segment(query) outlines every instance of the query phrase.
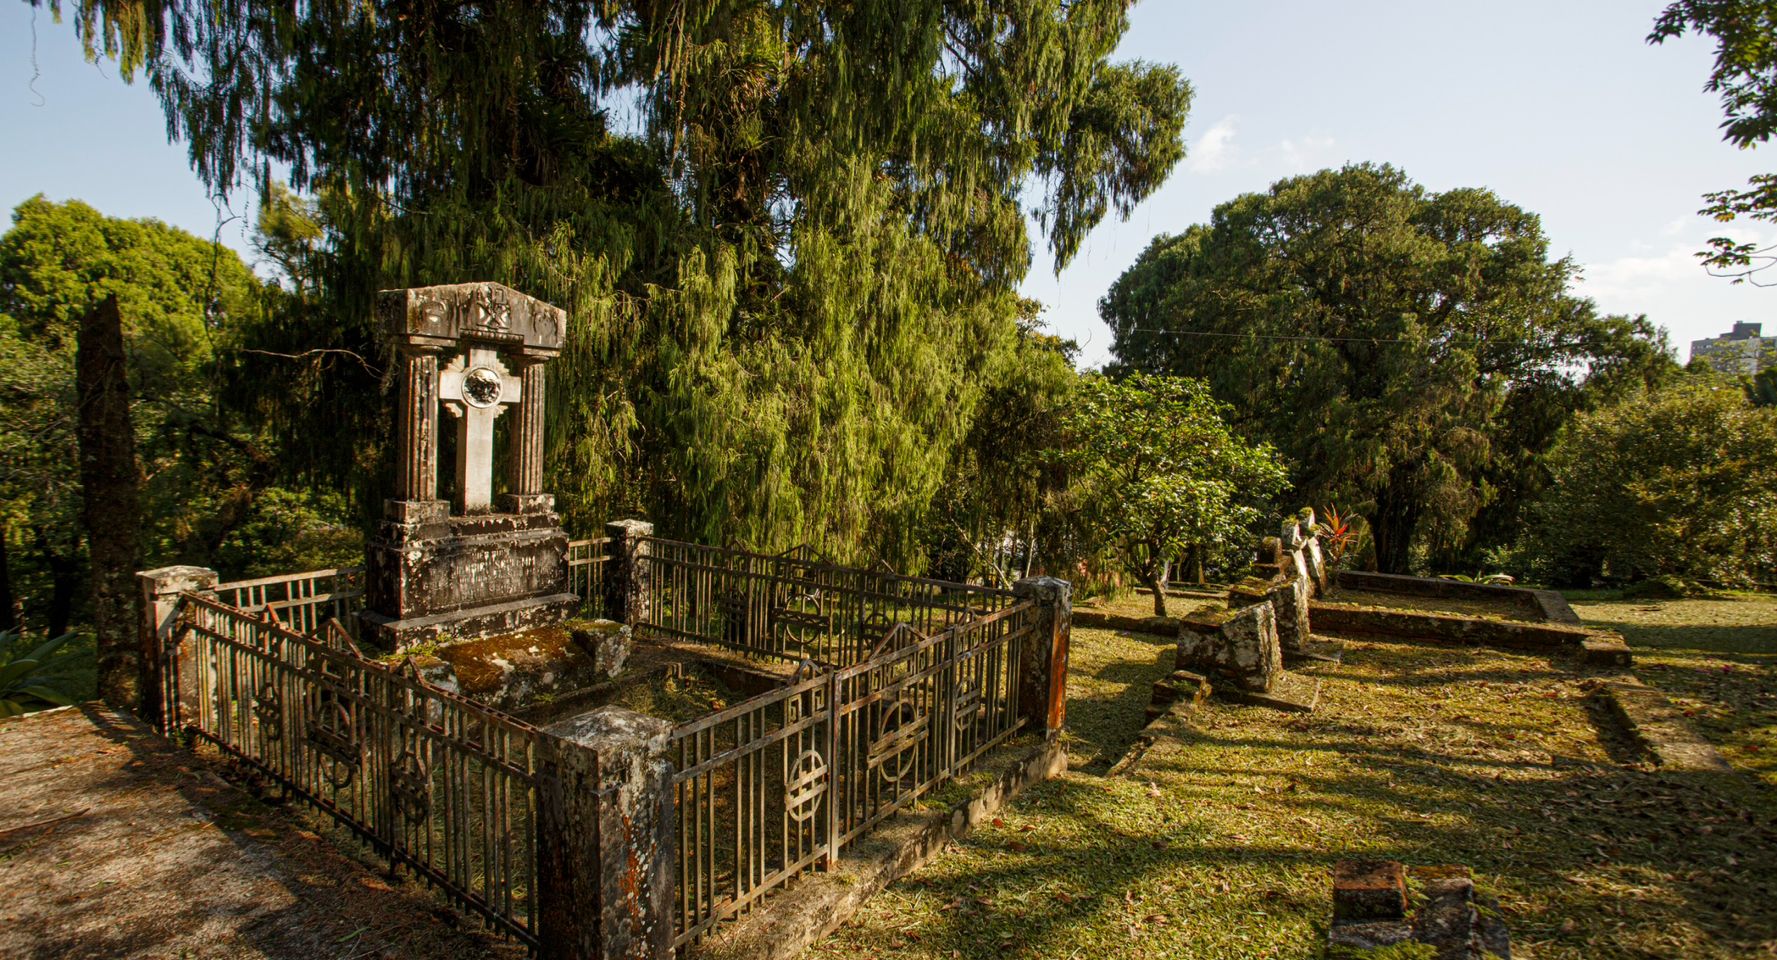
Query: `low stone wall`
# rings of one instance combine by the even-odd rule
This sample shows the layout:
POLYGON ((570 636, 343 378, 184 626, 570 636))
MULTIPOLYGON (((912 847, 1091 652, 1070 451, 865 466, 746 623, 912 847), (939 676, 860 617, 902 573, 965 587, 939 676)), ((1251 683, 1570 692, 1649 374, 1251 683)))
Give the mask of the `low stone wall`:
POLYGON ((1072 617, 1072 626, 1128 631, 1168 637, 1177 636, 1180 620, 1173 617, 1140 617, 1103 611, 1075 608, 1072 617))
POLYGON ((1594 636, 1595 632, 1582 626, 1552 623, 1541 623, 1403 610, 1390 610, 1343 603, 1316 601, 1311 604, 1311 617, 1316 629, 1337 634, 1348 633, 1406 637, 1445 643, 1542 650, 1580 647, 1583 641, 1594 636))

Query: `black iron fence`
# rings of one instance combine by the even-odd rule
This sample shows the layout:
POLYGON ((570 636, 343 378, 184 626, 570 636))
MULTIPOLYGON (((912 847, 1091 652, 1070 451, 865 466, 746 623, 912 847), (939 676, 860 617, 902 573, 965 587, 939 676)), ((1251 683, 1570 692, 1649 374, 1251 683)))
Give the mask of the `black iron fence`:
POLYGON ((314 635, 331 619, 354 630, 363 601, 364 573, 363 567, 347 567, 243 580, 216 585, 210 592, 221 604, 254 613, 271 613, 283 624, 301 634, 314 635))
POLYGON ((537 943, 535 802, 540 733, 530 726, 424 683, 409 661, 389 666, 363 658, 337 622, 327 623, 316 638, 208 597, 186 594, 172 643, 164 648, 162 670, 166 724, 244 763, 342 824, 382 855, 408 868, 505 933, 527 943, 537 943))
POLYGON ((722 920, 742 912, 801 873, 838 860, 846 846, 886 818, 966 770, 981 754, 1015 734, 1026 722, 1020 699, 1020 666, 1047 614, 1035 601, 1023 600, 927 637, 905 623, 894 627, 858 663, 822 668, 807 661, 789 685, 674 729, 667 758, 675 764, 674 797, 679 845, 675 945, 694 943, 722 920))
POLYGON ((661 940, 637 956, 687 947, 805 872, 839 862, 847 847, 883 821, 967 770, 986 752, 1026 728, 1051 735, 1060 728, 1065 680, 1066 584, 1035 580, 1014 591, 894 575, 825 563, 806 548, 772 556, 654 538, 633 523, 609 525, 614 537, 571 542, 569 575, 588 612, 627 617, 638 637, 698 640, 799 663, 794 676, 780 688, 672 729, 662 742, 633 732, 635 718, 609 717, 616 741, 536 728, 426 683, 410 661, 389 665, 364 658, 342 624, 362 603, 362 570, 344 569, 221 584, 207 570, 181 567, 144 572, 144 642, 158 645, 163 722, 247 765, 336 820, 393 862, 407 867, 496 928, 555 957, 626 955, 635 938, 592 905, 661 895, 637 930, 656 930, 661 940), (659 773, 627 793, 608 778, 647 768, 659 773), (649 836, 652 809, 671 820, 649 836), (649 850, 672 851, 672 863, 651 860, 649 850))
POLYGON ((582 599, 582 615, 590 617, 605 617, 605 575, 610 559, 608 549, 610 541, 608 537, 570 541, 568 558, 570 589, 582 599))
POLYGON ((837 665, 859 663, 900 623, 928 636, 1010 607, 1016 601, 1013 591, 891 574, 827 563, 804 547, 776 556, 650 537, 642 538, 645 614, 635 626, 639 634, 710 642, 782 659, 837 665))

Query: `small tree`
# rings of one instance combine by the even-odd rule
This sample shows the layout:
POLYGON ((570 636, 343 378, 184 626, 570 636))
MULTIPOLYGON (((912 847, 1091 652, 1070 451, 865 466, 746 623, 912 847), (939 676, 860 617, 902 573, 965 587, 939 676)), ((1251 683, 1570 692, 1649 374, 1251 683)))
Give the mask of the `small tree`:
POLYGON ((1754 406, 1741 390, 1714 380, 1688 379, 1682 384, 1577 417, 1548 455, 1552 484, 1533 510, 1521 551, 1532 576, 1560 585, 1585 585, 1596 579, 1632 581, 1660 578, 1689 582, 1746 583, 1777 568, 1777 553, 1769 534, 1777 524, 1777 409, 1754 406))
POLYGON ((1140 374, 1117 380, 1093 373, 1082 378, 1065 417, 1067 456, 1085 523, 1154 594, 1155 615, 1166 616, 1163 576, 1169 562, 1193 551, 1207 557, 1239 548, 1265 504, 1279 491, 1286 475, 1269 445, 1252 445, 1234 434, 1224 419, 1226 408, 1212 399, 1206 383, 1196 379, 1140 374))

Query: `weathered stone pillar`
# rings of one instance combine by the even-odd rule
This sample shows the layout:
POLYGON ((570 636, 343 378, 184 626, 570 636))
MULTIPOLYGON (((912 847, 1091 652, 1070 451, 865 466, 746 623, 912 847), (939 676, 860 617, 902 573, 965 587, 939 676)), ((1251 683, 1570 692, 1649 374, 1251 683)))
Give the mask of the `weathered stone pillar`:
POLYGON ((514 363, 521 366, 521 398, 513 429, 508 470, 508 487, 510 493, 521 497, 543 493, 545 390, 544 364, 539 360, 528 358, 515 358, 514 363))
MULTIPOLYGON (((180 595, 186 592, 207 592, 215 587, 219 579, 217 571, 195 566, 170 566, 137 573, 139 592, 138 616, 140 648, 143 652, 145 673, 149 677, 150 689, 142 691, 141 701, 149 722, 158 724, 169 734, 178 727, 177 702, 168 695, 166 670, 171 664, 169 653, 173 642, 180 595)), ((192 669, 182 669, 182 682, 191 682, 195 675, 192 669)))
POLYGON ((653 960, 672 957, 676 844, 671 765, 665 760, 672 727, 668 722, 609 705, 547 728, 546 766, 538 796, 538 895, 540 955, 544 960, 653 960))
POLYGON ((606 523, 606 533, 609 538, 607 566, 605 576, 605 616, 636 628, 649 617, 649 545, 645 539, 654 533, 653 523, 631 519, 606 523))
POLYGON ((1020 598, 1036 600, 1042 612, 1034 632, 1024 647, 1019 666, 1020 698, 1025 716, 1033 728, 1051 737, 1057 735, 1065 723, 1067 674, 1071 625, 1071 583, 1052 577, 1019 580, 1013 584, 1014 593, 1020 598))
POLYGON ((396 470, 394 499, 400 501, 433 501, 437 499, 437 468, 439 405, 439 349, 433 346, 402 344, 399 348, 403 364, 400 398, 396 413, 396 470))

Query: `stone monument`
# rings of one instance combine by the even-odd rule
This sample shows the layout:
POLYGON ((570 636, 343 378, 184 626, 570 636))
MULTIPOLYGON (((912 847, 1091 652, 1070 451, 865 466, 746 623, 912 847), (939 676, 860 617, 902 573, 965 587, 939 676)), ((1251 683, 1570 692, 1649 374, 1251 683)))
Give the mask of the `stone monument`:
POLYGON ((544 364, 561 351, 566 331, 566 312, 494 282, 381 291, 377 303, 378 320, 396 347, 400 381, 396 415, 394 496, 385 502, 385 519, 367 550, 366 608, 360 616, 366 637, 392 648, 489 636, 558 623, 580 604, 570 589, 566 535, 554 510, 554 496, 543 491, 544 364), (440 422, 448 414, 455 432, 453 501, 439 499, 440 422), (506 491, 494 498, 495 424, 504 416, 508 427, 506 491))

